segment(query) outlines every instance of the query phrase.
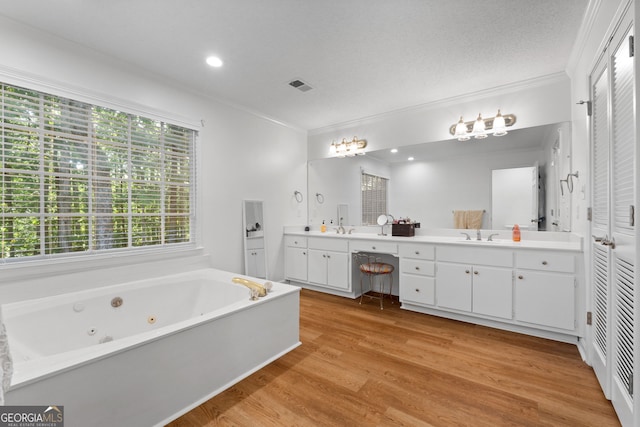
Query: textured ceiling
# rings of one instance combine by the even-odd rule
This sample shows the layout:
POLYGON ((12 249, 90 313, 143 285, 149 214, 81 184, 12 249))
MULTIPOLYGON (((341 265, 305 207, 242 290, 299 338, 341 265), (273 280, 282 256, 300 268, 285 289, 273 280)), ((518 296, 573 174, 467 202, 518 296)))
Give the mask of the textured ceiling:
POLYGON ((290 125, 308 130, 564 71, 589 0, 214 0, 112 0, 106 1, 56 0, 0 0, 0 14, 120 59, 173 80, 192 91, 237 105, 290 125), (203 62, 208 54, 217 54, 225 62, 221 69, 212 69, 203 62), (287 85, 291 79, 302 79, 314 89, 304 93, 287 85))

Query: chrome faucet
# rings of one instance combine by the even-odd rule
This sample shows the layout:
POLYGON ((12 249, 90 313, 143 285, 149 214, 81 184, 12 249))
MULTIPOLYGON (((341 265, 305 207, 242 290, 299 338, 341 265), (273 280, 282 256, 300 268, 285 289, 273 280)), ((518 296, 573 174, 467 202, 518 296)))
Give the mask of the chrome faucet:
POLYGON ((346 234, 346 231, 344 227, 340 224, 337 229, 337 233, 340 234, 346 234))
POLYGON ((481 231, 479 228, 477 231, 477 235, 476 239, 477 241, 481 241, 482 239, 481 235, 481 231))
POLYGON ((490 234, 487 240, 488 241, 493 241, 493 236, 497 236, 500 234, 498 233, 493 233, 495 234, 490 234))
POLYGON ((466 236, 466 239, 464 240, 471 240, 470 236, 469 234, 465 232, 462 232, 460 233, 466 236))

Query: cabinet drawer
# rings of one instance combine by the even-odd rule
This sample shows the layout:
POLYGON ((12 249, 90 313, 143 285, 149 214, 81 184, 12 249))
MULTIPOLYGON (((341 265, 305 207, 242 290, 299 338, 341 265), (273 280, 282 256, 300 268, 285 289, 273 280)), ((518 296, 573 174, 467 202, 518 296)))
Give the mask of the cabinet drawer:
POLYGON ((508 249, 504 249, 480 247, 460 247, 460 245, 445 245, 438 247, 437 261, 442 261, 478 265, 505 267, 513 267, 513 252, 508 249))
POLYGON ((259 249, 264 248, 264 238, 262 237, 258 237, 256 238, 246 238, 245 240, 246 244, 246 248, 247 250, 252 249, 259 249))
POLYGON ((400 299, 402 302, 413 303, 428 305, 435 305, 435 279, 427 277, 408 275, 402 274, 400 280, 400 299))
POLYGON ((400 258, 400 269, 401 273, 413 274, 427 276, 434 276, 435 272, 435 264, 433 261, 419 260, 414 259, 400 258))
POLYGON ((519 268, 540 270, 541 271, 547 271, 571 273, 575 273, 575 256, 572 254, 568 254, 541 252, 516 252, 516 266, 519 268))
POLYGON ((370 252, 380 253, 397 254, 398 250, 398 244, 389 242, 367 241, 351 241, 351 252, 355 251, 370 252))
POLYGON ((348 240, 343 239, 339 238, 325 238, 310 237, 308 240, 308 248, 310 249, 330 251, 343 252, 348 252, 348 240))
POLYGON ((285 246, 294 247, 307 247, 307 237, 301 236, 285 236, 285 246))
POLYGON ((431 245, 411 244, 407 244, 401 243, 399 246, 399 253, 400 257, 407 258, 434 260, 435 256, 435 247, 431 245))

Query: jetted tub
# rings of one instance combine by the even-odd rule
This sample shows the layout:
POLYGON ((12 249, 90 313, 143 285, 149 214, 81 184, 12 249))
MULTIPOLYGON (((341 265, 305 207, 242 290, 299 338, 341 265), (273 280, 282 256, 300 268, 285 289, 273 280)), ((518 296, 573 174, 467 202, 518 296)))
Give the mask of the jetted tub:
POLYGON ((249 289, 230 280, 240 275, 213 269, 203 269, 185 273, 34 300, 5 304, 2 309, 14 366, 12 384, 5 398, 5 405, 64 405, 65 420, 69 426, 138 426, 163 425, 202 403, 299 345, 299 288, 276 282, 267 296, 251 301, 249 289))

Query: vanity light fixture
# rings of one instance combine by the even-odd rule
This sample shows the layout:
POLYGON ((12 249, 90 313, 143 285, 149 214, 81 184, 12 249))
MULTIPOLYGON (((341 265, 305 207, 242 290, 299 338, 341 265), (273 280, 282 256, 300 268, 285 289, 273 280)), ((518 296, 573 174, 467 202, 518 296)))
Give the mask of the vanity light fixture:
POLYGON ((475 121, 464 122, 462 115, 456 124, 451 125, 449 129, 450 133, 460 141, 466 141, 473 137, 477 139, 481 139, 485 138, 490 134, 497 136, 502 136, 507 134, 507 128, 516 123, 516 116, 512 114, 503 115, 499 109, 497 115, 494 117, 483 119, 480 112, 475 121))
POLYGON ((359 140, 355 135, 352 140, 348 142, 345 137, 340 143, 332 142, 330 146, 330 155, 338 157, 352 157, 358 155, 365 155, 364 149, 367 145, 367 140, 359 140))

